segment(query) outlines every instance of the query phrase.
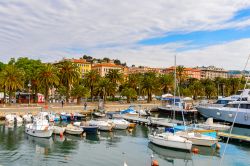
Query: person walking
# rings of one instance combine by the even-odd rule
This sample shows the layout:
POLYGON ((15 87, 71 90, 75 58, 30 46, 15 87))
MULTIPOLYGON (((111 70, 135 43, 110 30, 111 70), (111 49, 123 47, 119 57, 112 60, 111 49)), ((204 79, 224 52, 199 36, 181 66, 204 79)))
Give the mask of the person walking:
POLYGON ((88 109, 87 108, 87 103, 85 101, 84 106, 84 110, 88 109))
POLYGON ((62 107, 63 109, 64 106, 64 100, 61 101, 62 107))

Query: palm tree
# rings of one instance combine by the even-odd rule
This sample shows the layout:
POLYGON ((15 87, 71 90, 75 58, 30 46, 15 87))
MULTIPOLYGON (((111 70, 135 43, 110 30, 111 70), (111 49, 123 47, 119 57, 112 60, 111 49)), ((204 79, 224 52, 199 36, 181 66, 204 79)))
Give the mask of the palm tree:
POLYGON ((122 73, 121 75, 120 70, 115 69, 111 69, 111 71, 110 69, 106 76, 106 79, 107 77, 110 81, 111 82, 114 84, 117 84, 121 82, 123 78, 122 73))
POLYGON ((178 80, 180 86, 182 86, 183 82, 186 80, 187 76, 185 72, 185 70, 184 66, 177 66, 176 71, 177 80, 178 80))
POLYGON ((160 88, 164 94, 168 92, 170 88, 172 88, 174 83, 173 81, 174 79, 172 75, 169 75, 163 74, 159 76, 159 80, 160 88))
POLYGON ((108 79, 104 77, 102 78, 101 78, 98 85, 99 89, 99 94, 101 95, 104 102, 105 104, 107 96, 107 95, 109 91, 110 87, 110 83, 109 79, 108 79))
POLYGON ((68 102, 70 95, 70 91, 72 87, 73 84, 78 82, 80 78, 80 71, 78 67, 73 63, 69 61, 64 61, 58 64, 59 73, 60 83, 66 87, 67 93, 66 98, 66 102, 68 102))
POLYGON ((200 81, 198 80, 194 81, 193 80, 192 84, 190 84, 189 88, 193 96, 193 99, 196 100, 198 95, 200 95, 202 92, 202 85, 200 81))
POLYGON ((39 79, 40 87, 44 90, 45 98, 45 102, 46 106, 48 104, 49 90, 51 88, 55 85, 57 85, 59 84, 59 80, 60 80, 58 76, 58 72, 56 67, 50 64, 45 64, 42 69, 39 73, 38 76, 39 74, 39 79))
POLYGON ((147 101, 149 104, 151 100, 152 102, 152 94, 154 90, 158 87, 156 79, 156 74, 152 72, 149 72, 144 74, 142 82, 141 81, 142 86, 142 90, 147 94, 148 98, 147 97, 147 101))
POLYGON ((136 90, 132 88, 125 87, 121 92, 122 97, 123 96, 126 96, 127 100, 127 103, 130 103, 130 99, 133 98, 135 98, 137 95, 136 90))
MULTIPOLYGON (((0 75, 0 83, 3 88, 8 91, 9 95, 9 103, 11 103, 12 95, 12 93, 19 89, 21 90, 23 86, 24 82, 24 72, 16 67, 16 66, 12 64, 13 65, 7 65, 3 70, 0 75)), ((5 99, 4 100, 5 102, 5 99)))
POLYGON ((211 97, 216 91, 215 85, 213 81, 209 79, 204 79, 206 80, 202 80, 202 82, 204 89, 205 94, 208 99, 212 98, 211 97))
POLYGON ((77 99, 77 104, 80 105, 81 103, 81 99, 82 97, 86 97, 89 96, 89 90, 85 87, 79 84, 78 85, 74 85, 73 89, 72 90, 71 95, 77 99))
POLYGON ((85 74, 84 79, 85 85, 89 87, 90 89, 90 95, 93 102, 94 91, 95 89, 98 85, 98 83, 100 79, 100 75, 97 70, 93 70, 89 71, 89 72, 85 74))

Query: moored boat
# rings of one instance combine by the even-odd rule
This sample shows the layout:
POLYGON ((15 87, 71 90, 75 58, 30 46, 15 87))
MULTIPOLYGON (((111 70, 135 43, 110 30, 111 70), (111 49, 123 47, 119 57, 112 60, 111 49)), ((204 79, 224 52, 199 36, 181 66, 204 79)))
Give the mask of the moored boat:
POLYGON ((98 126, 98 129, 104 131, 112 131, 113 125, 110 123, 106 121, 101 120, 101 121, 94 120, 90 120, 89 123, 90 126, 98 126))
POLYGON ((46 138, 51 137, 52 133, 53 133, 53 129, 49 126, 48 120, 44 119, 38 119, 32 123, 26 124, 25 127, 25 133, 32 136, 46 138))
POLYGON ((33 115, 30 113, 26 114, 22 116, 24 122, 27 123, 31 123, 33 119, 33 115))
POLYGON ((83 129, 85 131, 83 132, 90 133, 97 133, 99 127, 97 126, 90 126, 88 122, 83 122, 85 121, 81 122, 74 122, 74 125, 79 127, 83 129))
POLYGON ((127 129, 130 123, 127 121, 123 119, 112 119, 108 121, 113 124, 114 124, 114 129, 121 129, 122 130, 127 129))
POLYGON ((151 142, 157 145, 163 146, 165 147, 177 149, 191 151, 192 146, 192 142, 188 140, 187 139, 174 134, 175 133, 171 133, 167 132, 166 133, 162 133, 158 134, 154 133, 153 134, 149 134, 148 137, 150 141, 151 142))
POLYGON ((65 132, 69 134, 75 135, 79 135, 83 133, 83 129, 79 127, 75 126, 71 125, 73 124, 68 124, 66 128, 65 127, 65 132))

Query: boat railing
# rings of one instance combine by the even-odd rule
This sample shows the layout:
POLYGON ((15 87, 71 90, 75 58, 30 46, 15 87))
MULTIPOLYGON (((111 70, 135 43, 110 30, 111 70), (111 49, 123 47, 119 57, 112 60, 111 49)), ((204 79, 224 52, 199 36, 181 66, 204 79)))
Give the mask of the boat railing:
POLYGON ((225 104, 221 104, 207 103, 201 103, 196 106, 198 107, 200 106, 205 107, 223 107, 224 105, 225 104))

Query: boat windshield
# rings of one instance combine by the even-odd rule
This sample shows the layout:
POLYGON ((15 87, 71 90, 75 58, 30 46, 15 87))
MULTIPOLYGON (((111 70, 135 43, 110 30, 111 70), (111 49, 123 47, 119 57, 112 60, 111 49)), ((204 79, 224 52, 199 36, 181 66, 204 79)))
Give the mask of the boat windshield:
MULTIPOLYGON (((238 107, 239 105, 239 104, 234 104, 230 103, 228 104, 227 104, 223 107, 234 108, 238 108, 238 107)), ((250 109, 250 104, 240 104, 240 108, 239 106, 239 108, 244 109, 250 109)))
POLYGON ((227 104, 232 100, 216 100, 218 101, 214 104, 227 104))

